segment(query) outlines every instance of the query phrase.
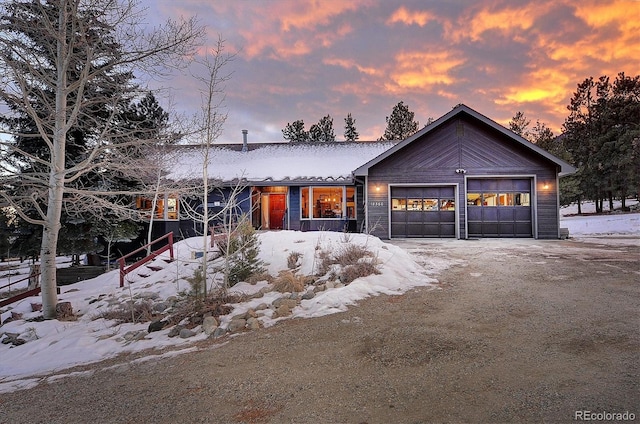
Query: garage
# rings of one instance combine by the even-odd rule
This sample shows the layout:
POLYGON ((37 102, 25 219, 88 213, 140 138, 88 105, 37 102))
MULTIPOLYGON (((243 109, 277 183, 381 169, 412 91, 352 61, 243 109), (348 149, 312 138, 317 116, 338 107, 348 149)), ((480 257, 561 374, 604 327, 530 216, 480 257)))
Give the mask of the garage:
POLYGON ((532 180, 528 178, 516 178, 512 179, 506 178, 488 178, 484 179, 467 179, 467 225, 469 237, 533 237, 532 231, 531 184, 532 180))
POLYGON ((410 186, 391 187, 391 237, 456 237, 455 186, 424 186, 420 187, 410 186))

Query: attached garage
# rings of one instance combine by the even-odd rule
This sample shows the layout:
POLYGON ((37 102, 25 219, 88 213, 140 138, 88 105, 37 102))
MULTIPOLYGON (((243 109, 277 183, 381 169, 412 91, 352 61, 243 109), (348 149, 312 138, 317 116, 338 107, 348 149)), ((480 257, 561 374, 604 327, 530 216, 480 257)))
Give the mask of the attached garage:
POLYGON ((441 186, 401 187, 391 187, 391 237, 456 237, 455 225, 455 209, 456 199, 454 186, 441 186))
POLYGON ((359 222, 360 228, 382 238, 424 237, 429 238, 460 238, 511 237, 548 239, 559 238, 559 177, 576 172, 572 166, 465 105, 458 105, 450 112, 355 170, 354 175, 357 182, 364 185, 364 222, 359 222))
POLYGON ((487 178, 485 179, 467 179, 467 228, 469 237, 533 237, 531 197, 532 178, 487 178))

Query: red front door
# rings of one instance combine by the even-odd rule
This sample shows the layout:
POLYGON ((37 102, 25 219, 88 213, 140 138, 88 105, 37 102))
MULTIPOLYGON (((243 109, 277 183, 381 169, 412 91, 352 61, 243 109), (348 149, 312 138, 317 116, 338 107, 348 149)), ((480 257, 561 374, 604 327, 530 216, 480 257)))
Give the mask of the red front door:
POLYGON ((271 193, 273 194, 269 194, 269 229, 283 229, 283 223, 285 214, 286 206, 286 199, 285 194, 275 194, 271 193))

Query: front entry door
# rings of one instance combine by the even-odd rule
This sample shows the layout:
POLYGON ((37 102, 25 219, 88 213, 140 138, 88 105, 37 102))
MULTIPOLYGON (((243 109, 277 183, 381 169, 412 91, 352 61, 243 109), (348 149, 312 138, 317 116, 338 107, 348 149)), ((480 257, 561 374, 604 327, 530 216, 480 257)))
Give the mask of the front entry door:
POLYGON ((269 229, 283 229, 283 225, 286 207, 286 199, 285 194, 276 194, 272 193, 268 195, 269 197, 269 229))

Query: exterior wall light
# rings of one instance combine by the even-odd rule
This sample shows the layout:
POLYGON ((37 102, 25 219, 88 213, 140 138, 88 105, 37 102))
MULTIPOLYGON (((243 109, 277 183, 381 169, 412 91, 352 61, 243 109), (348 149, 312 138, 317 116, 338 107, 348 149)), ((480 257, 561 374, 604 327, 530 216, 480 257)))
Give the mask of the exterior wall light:
POLYGON ((376 185, 375 188, 375 189, 378 193, 381 189, 380 185, 376 185))
POLYGON ((543 185, 543 189, 546 190, 548 190, 550 186, 548 185, 550 184, 545 182, 543 185))

